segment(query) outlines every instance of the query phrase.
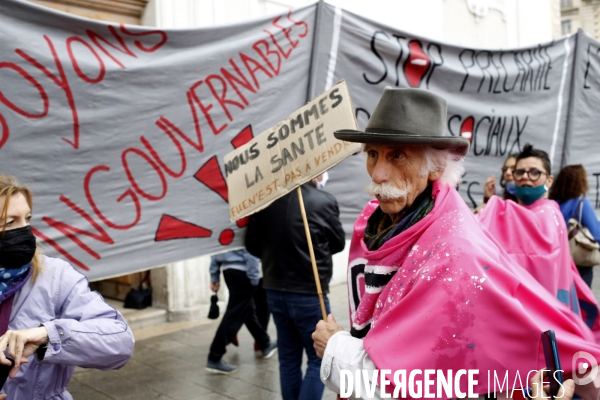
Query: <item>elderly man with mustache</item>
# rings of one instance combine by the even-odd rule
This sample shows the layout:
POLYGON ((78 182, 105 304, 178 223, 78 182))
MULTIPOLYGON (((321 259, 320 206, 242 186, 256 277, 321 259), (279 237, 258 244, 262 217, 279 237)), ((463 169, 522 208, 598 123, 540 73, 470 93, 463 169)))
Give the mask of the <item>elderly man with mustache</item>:
POLYGON ((386 88, 364 131, 345 130, 334 132, 337 139, 364 143, 367 170, 373 181, 366 190, 377 198, 369 202, 356 221, 350 251, 348 277, 351 329, 349 333, 336 323, 333 315, 318 323, 313 339, 317 354, 322 357, 321 378, 328 388, 351 398, 420 397, 443 398, 471 397, 508 390, 489 386, 488 374, 514 382, 518 373, 526 387, 528 376, 546 365, 540 343, 541 332, 550 329, 555 330, 565 371, 570 373, 572 355, 583 350, 600 360, 600 351, 593 334, 582 321, 547 292, 531 275, 515 264, 480 225, 454 188, 460 181, 470 142, 460 137, 446 136, 446 100, 426 90, 386 88))

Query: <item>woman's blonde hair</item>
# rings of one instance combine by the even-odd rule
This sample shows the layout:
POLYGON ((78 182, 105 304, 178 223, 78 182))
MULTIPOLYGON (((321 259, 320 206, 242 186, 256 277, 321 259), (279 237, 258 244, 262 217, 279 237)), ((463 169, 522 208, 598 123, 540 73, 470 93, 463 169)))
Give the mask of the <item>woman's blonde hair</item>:
MULTIPOLYGON (((0 221, 6 221, 8 209, 11 197, 20 192, 25 198, 30 209, 33 210, 33 200, 31 192, 27 187, 22 185, 15 177, 7 175, 0 174, 0 198, 4 197, 4 204, 0 213, 0 221)), ((36 245, 36 250, 31 262, 32 270, 32 275, 31 277, 33 283, 42 269, 41 252, 39 245, 36 245)), ((6 229, 6 225, 5 222, 2 226, 0 234, 3 235, 6 229)))

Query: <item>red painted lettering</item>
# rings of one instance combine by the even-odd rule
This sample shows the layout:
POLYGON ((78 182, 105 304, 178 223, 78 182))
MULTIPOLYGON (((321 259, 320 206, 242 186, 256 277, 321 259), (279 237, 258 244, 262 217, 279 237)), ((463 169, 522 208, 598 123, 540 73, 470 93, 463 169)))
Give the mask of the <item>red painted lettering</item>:
POLYGON ((140 137, 141 141, 163 170, 172 177, 177 178, 182 176, 186 169, 186 159, 185 154, 183 148, 179 142, 173 134, 167 129, 163 129, 163 132, 165 132, 173 142, 176 147, 179 154, 181 158, 181 169, 178 173, 169 168, 162 160, 156 151, 144 136, 140 137))
POLYGON ((196 148, 200 151, 203 151, 203 146, 201 137, 201 133, 200 122, 196 108, 194 104, 194 99, 192 94, 189 90, 186 94, 187 96, 188 104, 192 113, 192 116, 194 121, 194 125, 196 132, 198 138, 199 148, 196 148))
POLYGON ((123 152, 121 157, 123 166, 130 182, 136 192, 150 201, 156 201, 164 198, 167 192, 167 183, 164 175, 157 164, 145 153, 138 149, 134 148, 129 148, 124 151, 123 152), (127 160, 127 155, 130 153, 136 154, 146 161, 156 172, 160 180, 162 187, 162 193, 159 195, 153 195, 143 190, 139 185, 134 177, 127 160))
POLYGON ((127 46, 124 41, 113 26, 108 26, 108 29, 112 34, 117 41, 120 47, 116 46, 100 35, 90 30, 86 30, 86 32, 91 41, 115 63, 122 68, 125 68, 124 64, 122 63, 107 50, 100 42, 101 41, 107 45, 120 52, 135 58, 138 58, 127 46))
POLYGON ((69 57, 78 76, 83 80, 89 83, 94 84, 100 82, 104 78, 106 71, 103 60, 99 56, 93 48, 84 40, 78 37, 69 37, 66 41, 66 45, 69 57), (77 42, 82 44, 87 47, 96 59, 99 66, 99 70, 97 78, 91 78, 84 73, 79 65, 78 61, 73 52, 72 43, 77 42))
POLYGON ((105 217, 98 207, 92 196, 90 186, 92 176, 99 171, 110 171, 110 167, 102 165, 103 166, 97 166, 91 169, 87 174, 84 180, 84 191, 87 199, 94 212, 108 227, 119 230, 126 230, 136 225, 139 221, 141 217, 141 206, 138 197, 132 189, 128 188, 122 195, 117 198, 117 202, 121 202, 126 197, 130 197, 130 198, 134 204, 136 213, 135 216, 134 221, 128 224, 116 224, 105 217))
POLYGON ((73 141, 66 138, 61 138, 65 141, 70 144, 77 150, 79 146, 79 126, 78 115, 72 91, 66 76, 61 62, 57 54, 54 46, 51 40, 45 35, 43 36, 46 41, 52 54, 60 79, 49 71, 49 70, 35 59, 20 49, 16 49, 16 53, 30 63, 43 72, 47 76, 60 88, 65 92, 72 114, 73 122, 73 141))
POLYGON ((232 100, 226 99, 227 88, 227 84, 225 80, 221 76, 217 75, 209 75, 205 80, 208 87, 215 98, 221 106, 230 121, 234 120, 233 119, 226 105, 227 104, 233 105, 243 110, 245 109, 244 105, 238 102, 232 100), (221 91, 220 96, 218 93, 212 82, 214 80, 219 81, 221 86, 221 91))
POLYGON ((14 70, 38 90, 38 91, 43 103, 43 108, 41 112, 37 113, 29 112, 21 108, 8 99, 0 89, 0 102, 4 104, 9 108, 19 114, 28 118, 41 118, 47 115, 49 107, 49 100, 45 90, 32 76, 19 66, 13 63, 5 62, 0 62, 0 69, 6 68, 14 70))
POLYGON ((40 238, 46 242, 53 247, 68 260, 74 265, 86 271, 89 271, 89 268, 79 260, 74 257, 54 241, 40 231, 31 226, 31 229, 34 235, 40 238))
POLYGON ((303 26, 305 30, 304 31, 302 34, 299 34, 299 37, 303 38, 308 34, 309 30, 308 25, 306 22, 302 21, 296 21, 291 18, 291 15, 292 11, 290 10, 287 15, 287 19, 297 26, 303 26))
POLYGON ((245 88, 253 93, 257 93, 247 79, 242 73, 238 67, 235 63, 233 59, 228 60, 238 75, 238 77, 234 76, 228 71, 224 68, 221 68, 221 73, 236 92, 246 107, 249 103, 245 97, 237 87, 236 83, 245 88))
MULTIPOLYGON (((195 111, 191 103, 190 105, 194 114, 194 119, 196 126, 197 137, 198 141, 197 143, 192 140, 177 127, 169 120, 162 116, 156 121, 156 125, 166 133, 169 134, 170 131, 174 132, 182 138, 189 144, 198 151, 201 152, 204 150, 201 136, 197 118, 195 111)), ((188 101, 191 101, 189 93, 188 94, 188 101)))
POLYGON ((155 51, 167 42, 167 34, 163 31, 157 30, 149 31, 135 32, 129 31, 122 23, 120 26, 120 30, 124 33, 128 35, 136 37, 140 37, 156 35, 160 35, 160 41, 151 47, 147 47, 139 41, 134 41, 135 46, 139 49, 145 52, 153 52, 155 51))
MULTIPOLYGON (((291 28, 287 28, 283 26, 278 24, 280 17, 277 17, 272 23, 275 27, 279 28, 283 32, 291 46, 293 50, 293 48, 297 47, 297 46, 299 42, 298 40, 294 41, 290 36, 290 32, 293 30, 291 28)), ((289 14, 288 12, 288 20, 289 18, 290 12, 289 14)), ((291 48, 290 51, 291 53, 291 48)))
POLYGON ((274 75, 278 75, 280 71, 281 63, 281 57, 278 51, 274 51, 269 49, 269 43, 265 40, 260 40, 255 43, 252 47, 261 57, 269 67, 272 71, 274 75), (277 67, 275 68, 267 56, 275 54, 277 58, 277 67), (264 45, 264 52, 261 50, 259 45, 264 45))
POLYGON ((281 53, 283 55, 284 59, 288 59, 293 49, 294 48, 290 48, 287 53, 284 50, 279 44, 276 39, 274 35, 269 31, 268 30, 264 30, 270 37, 275 46, 276 46, 281 53))
POLYGON ((241 52, 240 51, 240 56, 246 68, 252 77, 255 85, 257 89, 260 89, 260 85, 256 77, 255 72, 259 70, 263 71, 269 78, 273 78, 272 77, 271 73, 253 58, 241 52), (250 64, 254 64, 254 68, 250 68, 250 64))
POLYGON ((50 226, 56 229, 75 243, 82 249, 96 259, 101 259, 100 255, 93 250, 75 235, 76 234, 87 236, 106 244, 114 244, 113 240, 99 224, 86 212, 62 194, 59 199, 75 212, 76 212, 92 225, 96 231, 96 234, 64 223, 45 216, 41 219, 50 226))
POLYGON ((2 133, 0 136, 0 150, 9 138, 9 128, 7 123, 3 115, 1 113, 0 116, 0 125, 2 129, 2 133))
POLYGON ((192 110, 197 131, 199 131, 199 121, 197 117, 193 103, 196 103, 200 108, 214 134, 217 135, 224 130, 227 126, 227 124, 223 124, 221 127, 217 128, 209 112, 213 108, 213 104, 204 105, 197 94, 195 90, 203 83, 203 80, 198 80, 188 91, 188 102, 192 110), (190 96, 193 101, 194 102, 190 102, 190 96))

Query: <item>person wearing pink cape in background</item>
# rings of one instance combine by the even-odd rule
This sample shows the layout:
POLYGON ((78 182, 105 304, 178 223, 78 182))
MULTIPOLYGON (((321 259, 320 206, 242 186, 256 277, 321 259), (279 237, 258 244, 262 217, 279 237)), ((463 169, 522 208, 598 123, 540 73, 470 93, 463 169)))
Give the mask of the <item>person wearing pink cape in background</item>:
POLYGON ((598 304, 591 290, 583 280, 577 270, 570 253, 568 241, 568 230, 559 206, 555 201, 547 199, 549 190, 552 186, 554 178, 551 174, 551 164, 547 153, 526 144, 518 156, 513 176, 516 183, 516 193, 518 204, 511 201, 506 201, 494 196, 488 201, 487 205, 478 215, 479 220, 517 264, 524 268, 554 296, 568 307, 576 314, 581 316, 589 327, 594 331, 596 338, 600 340, 600 328, 598 304))
MULTIPOLYGON (((516 201, 515 190, 515 183, 512 174, 516 164, 516 157, 519 153, 512 153, 505 160, 501 171, 500 186, 502 189, 502 195, 503 199, 516 201)), ((484 191, 483 202, 472 211, 477 214, 483 209, 492 196, 496 195, 496 176, 494 175, 488 177, 484 185, 484 191)))
MULTIPOLYGON (((341 130, 334 133, 339 140, 365 143, 366 167, 372 181, 367 190, 378 199, 369 202, 356 221, 349 256, 348 281, 351 331, 346 331, 336 323, 332 315, 317 324, 313 337, 316 353, 322 357, 321 378, 329 389, 341 393, 341 371, 372 373, 377 368, 391 383, 386 386, 387 394, 395 391, 393 376, 396 371, 435 370, 439 371, 478 370, 480 379, 471 389, 478 396, 493 392, 485 377, 492 371, 501 376, 508 372, 511 382, 518 372, 523 377, 545 365, 540 336, 544 330, 554 329, 567 375, 571 373, 571 360, 578 351, 585 351, 600 360, 600 348, 592 332, 582 320, 547 291, 522 267, 516 264, 480 224, 453 187, 459 183, 469 145, 466 139, 445 135, 446 117, 446 100, 426 90, 386 88, 364 131, 341 130)), ((467 381, 462 379, 451 394, 445 392, 440 398, 453 398, 467 391, 467 381)), ((359 385, 364 395, 364 382, 358 379, 349 398, 355 398, 359 385)))

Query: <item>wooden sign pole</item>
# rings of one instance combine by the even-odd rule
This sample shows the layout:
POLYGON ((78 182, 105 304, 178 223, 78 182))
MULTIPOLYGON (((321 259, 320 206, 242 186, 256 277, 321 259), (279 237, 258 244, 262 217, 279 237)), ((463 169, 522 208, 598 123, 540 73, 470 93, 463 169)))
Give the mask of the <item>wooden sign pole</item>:
POLYGON ((314 253, 310 232, 306 214, 301 191, 301 187, 298 187, 297 190, 302 218, 303 220, 310 256, 318 294, 322 313, 323 317, 323 320, 327 321, 327 314, 325 305, 319 276, 314 253))

